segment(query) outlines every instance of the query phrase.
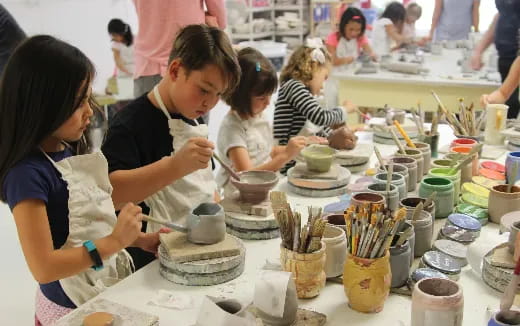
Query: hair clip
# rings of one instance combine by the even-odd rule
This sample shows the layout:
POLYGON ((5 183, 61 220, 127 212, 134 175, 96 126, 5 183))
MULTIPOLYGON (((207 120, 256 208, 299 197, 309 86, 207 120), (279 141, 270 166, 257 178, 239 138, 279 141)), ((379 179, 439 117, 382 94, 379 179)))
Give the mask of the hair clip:
POLYGON ((324 64, 326 60, 324 52, 321 50, 324 48, 322 40, 319 38, 307 38, 306 43, 305 41, 305 46, 313 49, 310 54, 311 56, 311 60, 315 62, 319 62, 320 64, 324 64))
POLYGON ((361 19, 361 17, 356 15, 357 16, 353 16, 352 19, 357 20, 361 19))
POLYGON ((261 66, 259 62, 256 62, 255 68, 256 66, 256 71, 259 72, 261 71, 261 66))

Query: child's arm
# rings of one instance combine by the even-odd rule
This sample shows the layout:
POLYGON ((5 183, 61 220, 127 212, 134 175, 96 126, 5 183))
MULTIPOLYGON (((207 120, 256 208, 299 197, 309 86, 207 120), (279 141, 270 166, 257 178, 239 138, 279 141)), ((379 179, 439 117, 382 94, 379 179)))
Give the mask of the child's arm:
POLYGON ((351 56, 347 57, 343 57, 341 58, 336 56, 336 47, 330 45, 326 45, 327 49, 331 55, 332 57, 332 62, 334 66, 339 66, 352 63, 354 61, 354 57, 351 56))
POLYGON ((473 54, 471 60, 471 65, 474 70, 479 70, 483 67, 482 59, 482 55, 485 50, 494 42, 495 33, 497 21, 499 17, 499 14, 496 14, 491 24, 486 32, 478 44, 473 51, 473 54))
POLYGON ((394 24, 387 24, 389 25, 385 25, 385 30, 387 34, 392 40, 396 42, 398 46, 403 43, 408 43, 412 40, 410 39, 412 38, 406 37, 399 32, 394 24))
POLYGON ((440 19, 441 14, 442 12, 443 4, 443 0, 435 0, 435 4, 430 31, 429 34, 428 39, 431 40, 433 39, 433 35, 440 19))
POLYGON ((112 198, 117 209, 123 203, 131 202, 138 203, 175 181, 197 170, 207 168, 212 156, 214 144, 205 138, 197 137, 189 139, 187 143, 178 151, 172 155, 145 166, 133 169, 112 171, 109 175, 113 189, 112 198))
POLYGON ((302 83, 295 82, 292 86, 289 95, 289 102, 293 108, 297 110, 310 121, 316 125, 321 126, 328 126, 341 123, 345 121, 346 117, 345 109, 338 107, 331 110, 327 110, 322 108, 317 101, 305 87, 302 83))
POLYGON ((271 160, 258 166, 253 166, 246 148, 242 147, 233 147, 228 151, 228 155, 234 166, 237 171, 262 170, 274 171, 275 172, 282 168, 285 164, 295 158, 301 150, 305 147, 306 141, 306 137, 302 136, 297 136, 290 139, 287 146, 279 146, 278 153, 273 156, 271 160))
MULTIPOLYGON (((83 246, 69 249, 54 249, 45 203, 38 199, 27 199, 18 203, 13 209, 13 213, 22 249, 30 270, 36 280, 40 283, 47 283, 75 275, 94 265, 93 261, 88 252, 83 246)), ((141 208, 132 204, 128 204, 121 210, 112 234, 103 238, 94 241, 101 258, 104 259, 131 245, 141 232, 141 208)))
POLYGON ((120 54, 120 50, 113 48, 112 50, 113 52, 114 60, 118 69, 121 71, 125 72, 127 74, 131 75, 132 73, 132 72, 126 69, 122 61, 121 55, 120 54))
POLYGON ((479 32, 479 14, 480 0, 476 0, 473 2, 472 13, 472 23, 475 32, 479 32))
POLYGON ((377 56, 373 50, 368 42, 367 42, 363 44, 362 47, 363 52, 365 53, 373 59, 375 60, 377 57, 377 56))
POLYGON ((518 86, 520 81, 520 57, 517 57, 513 63, 510 69, 506 79, 499 89, 488 95, 486 94, 482 95, 481 100, 481 105, 485 107, 488 104, 501 104, 506 102, 518 86))

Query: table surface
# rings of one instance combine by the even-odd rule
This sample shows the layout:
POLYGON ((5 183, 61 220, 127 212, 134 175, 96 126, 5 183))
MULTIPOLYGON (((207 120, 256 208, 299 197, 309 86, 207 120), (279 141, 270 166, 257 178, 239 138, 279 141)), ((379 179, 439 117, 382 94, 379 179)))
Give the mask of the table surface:
MULTIPOLYGON (((443 49, 442 55, 433 55, 429 53, 424 53, 424 67, 429 69, 429 73, 426 73, 417 75, 391 72, 380 68, 377 73, 369 74, 354 74, 354 68, 338 69, 334 69, 333 77, 340 79, 371 82, 385 82, 398 83, 425 84, 435 86, 453 86, 476 87, 498 87, 500 84, 500 77, 497 72, 492 73, 493 80, 489 80, 481 78, 488 74, 486 66, 480 71, 468 74, 461 74, 461 67, 457 65, 457 61, 463 57, 462 49, 443 49)), ((394 52, 393 57, 396 61, 400 54, 394 52)), ((408 59, 412 55, 406 55, 408 59)))
MULTIPOLYGON (((172 325, 187 326, 195 323, 200 303, 205 295, 234 298, 247 302, 252 301, 255 279, 267 260, 278 260, 280 238, 268 240, 256 241, 244 241, 246 249, 246 261, 244 273, 236 279, 220 285, 201 287, 182 286, 168 281, 159 274, 159 262, 156 260, 119 283, 109 288, 98 296, 127 306, 159 316, 161 325, 172 325), (156 296, 161 289, 190 296, 196 303, 192 309, 176 310, 150 305, 149 301, 156 296)), ((411 297, 392 294, 388 297, 382 312, 375 314, 365 314, 354 311, 348 307, 346 296, 342 285, 328 282, 317 298, 299 300, 299 307, 317 311, 327 315, 327 325, 347 325, 387 325, 394 326, 410 325, 411 297)), ((463 287, 464 297, 464 325, 473 326, 486 325, 489 315, 489 311, 498 309, 500 294, 486 285, 467 265, 463 269, 459 283, 463 287)), ((322 206, 339 200, 335 197, 325 198, 309 198, 287 193, 292 208, 302 212, 306 217, 307 205, 322 206)), ((499 242, 498 226, 490 223, 482 228, 481 235, 476 242, 499 242)), ((441 125, 439 130, 441 135, 440 147, 450 142, 453 136, 447 125, 441 125)), ((376 144, 384 157, 395 152, 396 146, 376 144)), ((360 142, 372 144, 372 135, 363 131, 360 135, 360 142)), ((284 178, 276 188, 283 191, 288 189, 284 178)), ((444 219, 435 221, 435 234, 444 223, 444 219)), ((376 160, 373 154, 370 165, 373 166, 376 160)), ((352 182, 361 175, 352 175, 352 182)), ((504 162, 504 156, 497 161, 504 162)), ((418 265, 416 259, 414 266, 418 265)))

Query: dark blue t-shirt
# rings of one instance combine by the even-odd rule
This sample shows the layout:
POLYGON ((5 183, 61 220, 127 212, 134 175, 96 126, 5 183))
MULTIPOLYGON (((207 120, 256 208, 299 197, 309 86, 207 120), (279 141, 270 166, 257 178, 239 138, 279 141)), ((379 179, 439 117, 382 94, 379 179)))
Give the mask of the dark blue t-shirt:
MULTIPOLYGON (((11 210, 20 202, 29 199, 38 199, 43 201, 46 207, 54 249, 58 249, 62 247, 68 237, 69 231, 68 191, 67 184, 61 177, 61 175, 47 158, 41 152, 36 151, 19 162, 9 170, 4 180, 3 189, 7 202, 11 210)), ((40 284, 40 288, 42 292, 48 299, 57 304, 65 307, 74 308, 76 307, 73 302, 69 299, 63 290, 59 282, 55 281, 47 284, 40 284)), ((72 155, 71 151, 67 149, 59 152, 47 153, 56 162, 72 155)))
POLYGON ((518 33, 520 26, 520 0, 496 0, 495 2, 499 13, 499 17, 496 25, 495 38, 495 44, 499 57, 504 58, 516 58, 518 50, 518 33))

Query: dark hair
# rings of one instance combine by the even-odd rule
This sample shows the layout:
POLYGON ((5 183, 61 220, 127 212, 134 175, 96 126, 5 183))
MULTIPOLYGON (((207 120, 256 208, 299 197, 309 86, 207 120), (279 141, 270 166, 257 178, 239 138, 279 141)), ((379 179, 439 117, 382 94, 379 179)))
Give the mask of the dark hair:
POLYGON ((348 7, 343 13, 340 20, 339 27, 339 32, 340 36, 346 38, 344 29, 347 24, 351 21, 353 21, 361 24, 361 32, 360 36, 361 36, 365 33, 366 25, 366 21, 365 17, 361 11, 357 8, 353 7, 348 7))
POLYGON ((127 46, 128 46, 132 45, 133 41, 133 36, 132 31, 130 25, 126 23, 119 19, 115 18, 116 19, 111 19, 108 25, 108 33, 111 34, 118 34, 122 36, 126 45, 127 46))
POLYGON ((39 35, 27 39, 18 46, 9 59, 0 81, 0 200, 6 200, 2 189, 6 173, 19 161, 38 148, 39 144, 61 126, 65 121, 69 119, 85 99, 88 93, 90 85, 95 73, 95 69, 89 59, 77 48, 51 36, 39 35))
POLYGON ((381 18, 387 18, 391 20, 394 25, 397 25, 403 22, 404 22, 406 15, 406 10, 404 6, 400 3, 396 1, 394 1, 387 5, 387 6, 384 11, 380 17, 381 18))
POLYGON ((180 30, 174 42, 169 58, 169 64, 175 59, 179 58, 188 75, 193 70, 200 70, 209 64, 213 64, 217 66, 225 76, 227 84, 223 94, 224 97, 228 96, 235 88, 239 82, 241 71, 236 54, 227 35, 220 29, 202 24, 195 24, 186 26, 180 30))
POLYGON ((251 96, 260 96, 273 93, 277 87, 277 77, 276 72, 271 62, 257 50, 251 47, 247 47, 238 51, 238 59, 242 73, 238 85, 233 92, 224 98, 226 102, 235 111, 248 115, 252 115, 251 100, 251 96))

